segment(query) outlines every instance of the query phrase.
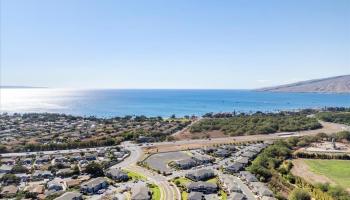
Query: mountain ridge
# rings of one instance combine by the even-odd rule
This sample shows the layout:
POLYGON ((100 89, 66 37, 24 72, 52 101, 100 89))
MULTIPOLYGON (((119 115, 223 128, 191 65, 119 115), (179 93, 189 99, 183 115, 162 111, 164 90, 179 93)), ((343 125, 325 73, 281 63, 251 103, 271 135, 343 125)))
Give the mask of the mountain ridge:
POLYGON ((340 75, 342 76, 338 76, 316 79, 315 79, 303 81, 293 83, 276 86, 260 88, 261 89, 256 89, 256 91, 269 92, 287 92, 318 93, 350 93, 350 75, 340 75))

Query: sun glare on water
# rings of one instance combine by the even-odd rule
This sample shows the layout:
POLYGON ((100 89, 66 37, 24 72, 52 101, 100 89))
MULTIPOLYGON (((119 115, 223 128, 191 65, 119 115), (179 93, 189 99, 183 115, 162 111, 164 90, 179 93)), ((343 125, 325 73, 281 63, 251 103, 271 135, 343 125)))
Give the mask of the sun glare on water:
POLYGON ((69 101, 71 96, 74 94, 74 90, 54 89, 8 89, 2 88, 4 89, 0 89, 0 112, 39 112, 43 111, 48 112, 54 112, 55 110, 59 110, 66 109, 65 102, 69 101))

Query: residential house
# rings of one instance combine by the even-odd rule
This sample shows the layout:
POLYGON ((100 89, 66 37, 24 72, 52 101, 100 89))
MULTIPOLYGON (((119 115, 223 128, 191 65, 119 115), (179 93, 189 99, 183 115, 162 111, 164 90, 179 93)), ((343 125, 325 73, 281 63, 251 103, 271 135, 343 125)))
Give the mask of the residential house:
POLYGON ((117 158, 123 158, 124 154, 123 152, 116 152, 118 151, 114 152, 113 151, 113 155, 117 158))
POLYGON ((237 149, 235 145, 225 145, 220 148, 225 149, 232 152, 236 151, 237 149))
POLYGON ((37 157, 35 163, 35 164, 39 165, 47 163, 50 161, 50 157, 47 155, 43 155, 45 156, 37 157))
POLYGON ((1 165, 0 168, 0 173, 10 173, 12 170, 13 166, 9 165, 1 165))
POLYGON ((247 199, 245 195, 241 193, 234 192, 230 194, 228 198, 228 200, 246 200, 247 199))
POLYGON ((201 164, 206 164, 211 163, 215 161, 215 159, 207 156, 196 156, 191 158, 194 159, 197 163, 203 165, 201 164))
POLYGON ((93 194, 97 193, 98 190, 104 189, 108 187, 108 183, 106 179, 103 177, 97 177, 99 178, 95 178, 81 184, 81 192, 85 194, 93 194))
POLYGON ((235 161, 244 165, 245 166, 249 163, 249 159, 246 157, 238 157, 235 161))
POLYGON ((86 160, 91 161, 98 159, 96 158, 98 157, 94 154, 90 153, 86 153, 84 157, 85 157, 86 160))
POLYGON ((151 198, 150 192, 148 188, 147 189, 146 185, 139 185, 139 184, 135 186, 131 189, 131 200, 150 200, 151 198))
POLYGON ((231 154, 231 152, 225 149, 219 149, 214 152, 214 156, 218 157, 222 157, 225 158, 230 156, 231 154))
POLYGON ((123 171, 118 169, 112 168, 113 169, 109 169, 106 173, 107 177, 108 177, 114 180, 119 181, 127 181, 129 178, 127 173, 123 172, 123 171))
POLYGON ((180 169, 189 169, 195 166, 197 166, 197 162, 193 159, 192 158, 188 158, 188 159, 179 160, 174 162, 175 166, 179 168, 180 169))
POLYGON ((65 163, 67 160, 67 158, 61 155, 59 155, 55 156, 52 160, 52 165, 56 165, 60 163, 65 163))
POLYGON ((216 193, 218 191, 218 187, 217 184, 213 183, 206 182, 200 181, 198 182, 192 182, 187 185, 187 188, 188 192, 201 192, 205 194, 216 193))
POLYGON ((14 158, 2 158, 1 160, 1 164, 8 165, 15 165, 16 161, 14 158))
POLYGON ((209 179, 215 177, 215 175, 214 171, 207 169, 199 169, 201 170, 197 170, 193 172, 186 174, 186 178, 188 178, 194 181, 204 181, 209 179))
POLYGON ((140 137, 136 139, 136 142, 139 143, 150 143, 156 141, 154 137, 140 136, 138 136, 140 137))
POLYGON ((264 196, 263 195, 262 200, 278 200, 276 198, 268 196, 264 196))
POLYGON ((188 194, 188 198, 186 199, 191 200, 204 200, 205 198, 204 199, 204 194, 200 192, 191 192, 188 194))
POLYGON ((72 154, 69 158, 70 158, 70 160, 74 161, 78 161, 82 160, 82 156, 78 153, 74 153, 76 154, 72 154))
POLYGON ((47 189, 49 190, 58 191, 63 190, 63 186, 62 185, 59 181, 55 180, 51 180, 53 181, 49 181, 47 184, 47 189))
POLYGON ((35 180, 51 179, 54 178, 54 175, 49 171, 36 170, 32 176, 32 179, 35 180))
POLYGON ((273 192, 264 184, 260 182, 253 182, 249 184, 252 186, 254 192, 258 195, 262 197, 265 196, 269 197, 273 197, 273 192))
POLYGON ((99 157, 104 157, 106 153, 106 150, 104 149, 100 149, 97 154, 99 157))
POLYGON ((230 185, 228 188, 229 193, 242 193, 242 191, 238 185, 238 184, 234 182, 235 183, 231 184, 230 185))
POLYGON ((258 179, 251 173, 247 171, 241 171, 240 174, 240 176, 244 179, 249 183, 256 182, 258 182, 258 179))
POLYGON ((20 178, 21 182, 25 182, 29 181, 30 177, 30 175, 28 174, 23 173, 19 173, 14 175, 19 178, 20 178))
POLYGON ((82 199, 82 194, 77 192, 67 192, 65 193, 59 197, 57 198, 54 199, 56 200, 82 200, 83 198, 82 199))
POLYGON ((27 186, 24 188, 24 192, 25 191, 33 195, 37 195, 42 194, 44 193, 45 189, 44 185, 34 184, 27 186))
POLYGON ((65 184, 67 188, 71 188, 77 186, 79 186, 81 184, 82 180, 78 179, 65 179, 65 184))
POLYGON ((257 154, 257 153, 250 151, 244 151, 241 155, 242 157, 246 157, 250 160, 252 160, 257 154))
POLYGON ((228 173, 236 173, 240 171, 243 167, 243 165, 241 163, 235 162, 233 164, 224 168, 224 170, 228 173))
POLYGON ((60 169, 56 172, 56 176, 63 177, 68 177, 73 175, 74 173, 74 171, 70 168, 62 168, 64 169, 60 169))
POLYGON ((18 191, 18 190, 17 186, 13 185, 8 185, 10 186, 4 186, 1 191, 0 196, 3 198, 11 198, 15 197, 15 196, 18 191))
POLYGON ((208 154, 212 153, 217 150, 215 149, 217 148, 212 147, 206 147, 202 149, 203 153, 208 154))
POLYGON ((31 165, 33 161, 32 158, 26 158, 20 161, 22 163, 20 164, 27 165, 31 165))

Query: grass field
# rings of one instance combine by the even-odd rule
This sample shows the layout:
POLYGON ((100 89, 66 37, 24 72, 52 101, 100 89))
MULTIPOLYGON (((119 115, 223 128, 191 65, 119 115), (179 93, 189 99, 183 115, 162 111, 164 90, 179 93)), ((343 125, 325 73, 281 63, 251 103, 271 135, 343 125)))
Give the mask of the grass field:
POLYGON ((311 171, 317 174, 320 174, 327 177, 332 180, 337 184, 341 186, 346 188, 350 188, 350 161, 346 160, 328 160, 308 159, 304 159, 305 163, 309 166, 311 171))

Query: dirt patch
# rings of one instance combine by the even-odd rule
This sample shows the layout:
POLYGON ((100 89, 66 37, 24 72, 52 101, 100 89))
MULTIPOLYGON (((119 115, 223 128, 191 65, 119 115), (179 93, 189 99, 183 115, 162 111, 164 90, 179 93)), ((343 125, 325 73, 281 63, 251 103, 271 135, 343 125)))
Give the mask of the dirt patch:
POLYGON ((307 181, 313 184, 318 183, 328 183, 335 184, 332 180, 327 177, 322 175, 316 174, 310 170, 309 166, 305 163, 303 159, 297 159, 293 160, 293 167, 291 171, 293 175, 298 176, 303 178, 307 181))

